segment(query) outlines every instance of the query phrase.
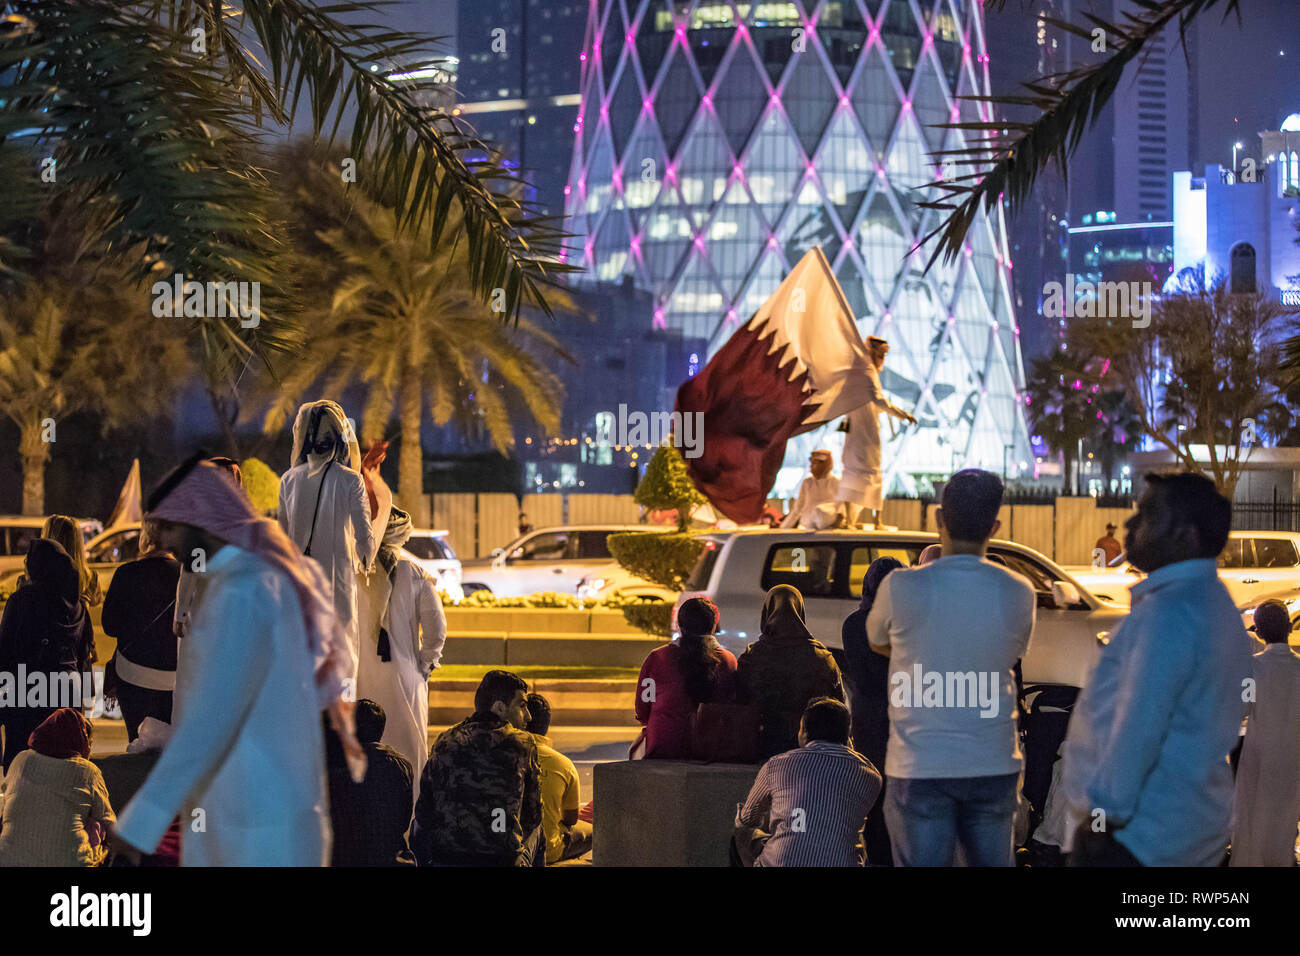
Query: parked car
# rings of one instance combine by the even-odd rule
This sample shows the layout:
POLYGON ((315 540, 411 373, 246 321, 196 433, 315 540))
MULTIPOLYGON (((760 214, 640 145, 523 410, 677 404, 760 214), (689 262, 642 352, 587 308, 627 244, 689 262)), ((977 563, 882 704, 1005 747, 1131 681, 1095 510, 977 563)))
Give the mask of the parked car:
MULTIPOLYGON (((17 569, 20 573, 23 568, 28 547, 31 541, 39 537, 45 518, 38 516, 0 516, 0 574, 17 569)), ((102 529, 102 524, 95 519, 78 519, 84 539, 88 541, 102 529)))
MULTIPOLYGON (((915 564, 923 547, 938 542, 935 533, 870 531, 744 530, 706 534, 706 546, 674 608, 691 597, 707 596, 719 606, 723 623, 718 642, 738 655, 758 636, 759 619, 766 590, 777 584, 792 584, 804 595, 807 626, 814 636, 838 655, 842 651, 841 624, 859 604, 862 579, 872 560, 890 555, 908 566, 915 564)), ((1033 549, 1007 541, 994 540, 989 543, 988 557, 1027 578, 1037 594, 1037 617, 1030 649, 1021 665, 1025 684, 1059 684, 1084 687, 1107 635, 1127 611, 1092 594, 1052 561, 1033 549)))
MULTIPOLYGON (((1300 586, 1300 533, 1280 531, 1233 531, 1219 559, 1219 575, 1238 606, 1251 602, 1258 603, 1262 596, 1300 586)), ((1098 568, 1089 566, 1065 567, 1068 573, 1097 596, 1127 607, 1130 601, 1129 588, 1146 575, 1124 560, 1122 555, 1109 567, 1098 568)))
POLYGON ((642 586, 653 589, 657 586, 630 575, 618 565, 610 553, 606 539, 612 533, 662 533, 673 528, 639 525, 610 525, 555 526, 538 529, 522 535, 504 548, 495 549, 489 558, 463 561, 463 592, 470 594, 478 590, 488 590, 499 596, 519 596, 548 591, 575 594, 584 582, 588 595, 594 591, 607 593, 615 586, 642 586))
POLYGON ((420 565, 434 577, 438 590, 444 593, 454 601, 460 601, 464 595, 462 587, 462 565, 447 540, 448 530, 422 530, 416 529, 405 546, 406 550, 416 557, 420 565))

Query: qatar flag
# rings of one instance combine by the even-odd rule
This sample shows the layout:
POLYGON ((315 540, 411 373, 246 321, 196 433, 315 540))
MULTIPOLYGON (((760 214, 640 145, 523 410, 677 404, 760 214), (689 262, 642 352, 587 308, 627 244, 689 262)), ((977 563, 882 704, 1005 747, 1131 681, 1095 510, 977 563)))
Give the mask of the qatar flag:
POLYGON ((757 523, 785 454, 788 439, 845 415, 868 402, 870 354, 844 296, 820 247, 814 247, 802 258, 767 301, 744 326, 738 329, 698 374, 679 387, 676 403, 677 412, 703 412, 702 454, 685 460, 691 478, 717 511, 739 524, 757 523))

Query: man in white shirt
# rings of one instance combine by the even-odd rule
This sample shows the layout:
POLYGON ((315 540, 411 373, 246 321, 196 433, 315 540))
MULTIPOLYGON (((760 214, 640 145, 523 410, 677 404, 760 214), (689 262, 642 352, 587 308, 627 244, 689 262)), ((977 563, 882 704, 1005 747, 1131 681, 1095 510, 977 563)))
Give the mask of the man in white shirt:
MULTIPOLYGON (((832 474, 833 456, 829 450, 819 449, 811 453, 809 461, 810 476, 803 479, 795 503, 780 524, 781 528, 790 528, 815 526, 818 506, 835 502, 840 479, 832 474)), ((833 519, 833 514, 828 514, 827 519, 833 519)))
POLYGON ((181 861, 183 866, 324 866, 329 860, 332 835, 326 795, 321 710, 328 707, 332 725, 339 732, 355 782, 365 775, 365 755, 355 735, 352 704, 346 700, 346 682, 356 667, 319 568, 303 557, 275 523, 257 514, 242 491, 214 464, 191 460, 166 479, 150 500, 147 518, 156 522, 158 544, 189 560, 206 581, 206 593, 181 650, 178 690, 185 702, 167 746, 142 786, 118 816, 113 835, 117 852, 131 859, 153 851, 178 813, 183 831, 181 861))
POLYGON ((1282 602, 1275 600, 1263 602, 1254 612, 1255 633, 1266 643, 1264 649, 1253 655, 1254 686, 1244 745, 1235 781, 1232 840, 1230 866, 1294 866, 1297 825, 1300 820, 1300 749, 1295 742, 1300 734, 1300 657, 1288 645, 1291 628, 1290 613, 1282 602))
POLYGON ((971 468, 951 476, 936 514, 943 556, 926 565, 898 570, 884 578, 865 625, 872 649, 890 659, 889 700, 890 730, 885 769, 886 782, 884 808, 896 866, 951 866, 958 842, 970 866, 1014 866, 1013 830, 1022 757, 1018 742, 1014 667, 1027 650, 1034 625, 1036 597, 1032 586, 1022 577, 984 558, 988 539, 997 531, 1003 488, 998 476, 971 468))
POLYGON ((1251 675, 1250 645, 1239 612, 1217 575, 1216 559, 1227 541, 1232 507, 1205 476, 1187 473, 1149 476, 1136 513, 1125 523, 1128 561, 1149 576, 1131 588, 1131 611, 1113 632, 1072 715, 1063 754, 1061 787, 1072 821, 1071 866, 1218 866, 1224 858, 1229 836, 1233 783, 1227 756, 1236 743, 1245 708, 1245 682, 1251 675))

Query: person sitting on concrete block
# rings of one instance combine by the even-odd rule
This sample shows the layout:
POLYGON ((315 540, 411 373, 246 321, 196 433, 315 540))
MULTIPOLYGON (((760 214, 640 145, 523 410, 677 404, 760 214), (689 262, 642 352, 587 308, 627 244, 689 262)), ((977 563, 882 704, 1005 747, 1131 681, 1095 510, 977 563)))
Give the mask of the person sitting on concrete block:
POLYGON ((732 864, 743 866, 862 866, 864 856, 861 839, 865 819, 883 785, 879 771, 865 758, 850 748, 850 712, 844 703, 828 696, 811 700, 803 713, 798 733, 799 748, 770 758, 761 768, 744 804, 738 808, 736 832, 732 841, 732 864))

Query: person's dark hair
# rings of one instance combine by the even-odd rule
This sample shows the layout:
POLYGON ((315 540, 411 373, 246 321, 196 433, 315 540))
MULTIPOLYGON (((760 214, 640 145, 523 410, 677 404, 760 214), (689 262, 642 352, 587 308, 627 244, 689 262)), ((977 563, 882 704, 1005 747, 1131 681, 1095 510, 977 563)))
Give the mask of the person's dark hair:
POLYGON ((531 693, 526 698, 530 719, 525 729, 530 733, 544 736, 548 733, 551 721, 551 708, 549 702, 543 695, 536 693, 531 693))
POLYGON ((1260 604, 1254 611, 1253 620, 1257 636, 1267 643, 1287 643, 1292 628, 1289 613, 1284 603, 1278 600, 1269 600, 1260 604))
POLYGON ((803 713, 802 720, 806 737, 809 741, 818 740, 847 746, 850 738, 850 712, 843 702, 831 697, 819 697, 809 701, 803 713))
POLYGON ((944 486, 941 503, 943 523, 952 539, 960 541, 983 541, 991 535, 1003 497, 1003 483, 997 475, 980 469, 964 469, 953 475, 944 486))
POLYGON ((485 674, 475 693, 474 703, 476 712, 489 712, 494 701, 509 704, 517 690, 527 691, 528 687, 525 681, 513 673, 503 670, 493 670, 485 674))
POLYGON ((711 701, 716 688, 717 667, 721 659, 720 649, 714 635, 720 622, 720 613, 716 605, 706 598, 693 598, 684 602, 678 610, 678 626, 680 633, 678 641, 678 668, 689 696, 697 703, 711 701))
POLYGON ((377 743, 381 740, 386 726, 386 714, 381 705, 373 699, 363 698, 356 701, 355 712, 356 735, 361 744, 377 743))
POLYGON ((1196 531, 1200 546, 1198 556, 1204 558, 1217 558, 1226 544, 1230 530, 1232 509, 1230 501, 1220 493, 1209 478, 1193 472, 1183 472, 1172 474, 1149 473, 1145 477, 1146 485, 1160 494, 1165 505, 1178 522, 1191 525, 1196 531))
POLYGON ((159 483, 146 501, 144 509, 146 513, 154 511, 175 489, 188 474, 203 461, 209 460, 211 456, 205 450, 200 450, 186 459, 165 476, 159 483))

